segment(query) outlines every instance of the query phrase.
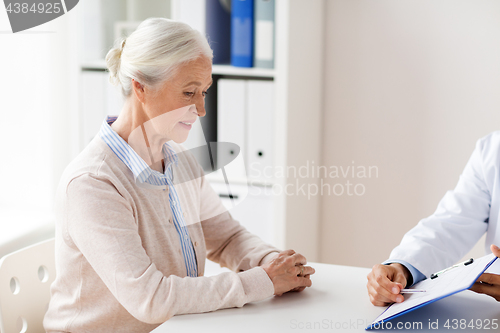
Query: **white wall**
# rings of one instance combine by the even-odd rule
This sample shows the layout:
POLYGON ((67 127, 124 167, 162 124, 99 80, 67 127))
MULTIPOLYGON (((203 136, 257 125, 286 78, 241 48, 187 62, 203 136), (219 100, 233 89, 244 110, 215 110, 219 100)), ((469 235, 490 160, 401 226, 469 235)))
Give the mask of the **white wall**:
POLYGON ((61 17, 26 31, 12 34, 6 11, 0 10, 0 24, 2 52, 0 52, 0 72, 2 76, 0 83, 0 158, 0 244, 34 230, 51 220, 55 189, 64 168, 74 154, 75 136, 77 81, 76 52, 72 52, 76 45, 75 34, 76 15, 78 7, 61 17))
POLYGON ((329 184, 344 183, 348 180, 355 184, 363 184, 366 191, 362 196, 332 195, 322 196, 321 251, 321 262, 370 267, 387 258, 392 248, 400 242, 402 235, 422 218, 432 214, 445 191, 453 188, 474 147, 477 139, 500 127, 500 1, 470 0, 328 0, 326 9, 323 153, 323 165, 328 166, 371 166, 378 166, 378 178, 327 179, 329 184))

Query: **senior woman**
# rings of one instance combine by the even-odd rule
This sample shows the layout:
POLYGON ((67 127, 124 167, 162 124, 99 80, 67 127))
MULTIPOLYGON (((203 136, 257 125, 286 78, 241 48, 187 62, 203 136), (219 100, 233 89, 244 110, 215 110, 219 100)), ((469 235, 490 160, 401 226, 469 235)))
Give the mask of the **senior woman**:
POLYGON ((107 53, 106 61, 112 78, 121 85, 126 101, 118 118, 108 118, 102 125, 100 132, 64 172, 57 192, 56 257, 57 276, 51 288, 51 301, 43 322, 47 332, 148 332, 176 314, 208 312, 223 308, 236 307, 290 291, 300 291, 311 285, 310 275, 315 269, 305 265, 307 259, 292 250, 281 252, 248 232, 224 210, 220 200, 203 176, 201 169, 192 156, 180 153, 185 150, 179 143, 185 141, 193 122, 205 115, 204 98, 211 83, 212 52, 205 38, 186 24, 159 18, 145 20, 125 41, 107 53), (208 277, 203 276, 206 257, 234 271, 208 277), (172 179, 192 177, 180 183, 172 179))

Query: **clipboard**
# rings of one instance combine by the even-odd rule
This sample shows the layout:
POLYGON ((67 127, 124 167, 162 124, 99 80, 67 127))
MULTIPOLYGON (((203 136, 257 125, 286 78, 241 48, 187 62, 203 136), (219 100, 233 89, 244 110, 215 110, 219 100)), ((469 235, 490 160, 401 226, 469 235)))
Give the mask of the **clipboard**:
POLYGON ((498 258, 494 254, 490 254, 475 260, 471 264, 454 266, 440 272, 436 278, 423 280, 414 285, 411 289, 421 289, 427 291, 422 293, 413 293, 404 295, 405 299, 403 303, 395 303, 390 306, 364 330, 368 330, 380 328, 381 323, 388 321, 419 308, 439 300, 470 288, 475 282, 498 258))

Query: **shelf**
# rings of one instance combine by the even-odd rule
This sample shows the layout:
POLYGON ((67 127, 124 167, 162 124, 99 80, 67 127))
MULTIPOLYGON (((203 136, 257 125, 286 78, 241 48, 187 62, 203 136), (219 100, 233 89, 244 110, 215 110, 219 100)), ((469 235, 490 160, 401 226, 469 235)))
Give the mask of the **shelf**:
POLYGON ((241 76, 255 77, 270 78, 274 78, 275 74, 275 69, 257 68, 249 68, 237 67, 229 65, 213 65, 212 69, 212 73, 218 75, 241 76))
MULTIPOLYGON (((237 76, 263 78, 269 78, 273 79, 275 75, 275 69, 255 68, 244 68, 236 67, 229 65, 213 65, 212 70, 213 74, 220 75, 233 76, 237 76)), ((104 59, 97 59, 99 60, 87 61, 82 62, 81 67, 82 70, 93 71, 103 71, 107 70, 106 64, 104 59)))
POLYGON ((85 61, 81 63, 81 70, 84 71, 106 71, 107 69, 106 63, 104 59, 100 59, 96 60, 90 61, 85 61))

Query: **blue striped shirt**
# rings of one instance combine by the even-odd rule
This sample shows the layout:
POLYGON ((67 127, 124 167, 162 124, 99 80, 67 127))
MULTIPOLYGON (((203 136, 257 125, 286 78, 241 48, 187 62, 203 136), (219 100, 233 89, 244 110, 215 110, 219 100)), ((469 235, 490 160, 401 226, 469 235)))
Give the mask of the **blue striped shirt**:
POLYGON ((193 277, 198 276, 196 258, 193 246, 188 231, 177 192, 173 184, 173 175, 172 164, 178 164, 178 158, 175 152, 168 143, 165 143, 162 148, 165 163, 164 174, 150 168, 144 160, 133 150, 131 146, 120 137, 110 126, 118 117, 107 117, 101 127, 99 134, 102 139, 127 167, 132 171, 135 181, 140 184, 145 183, 150 185, 164 188, 168 186, 169 190, 169 202, 172 212, 174 225, 179 236, 183 255, 187 271, 187 275, 193 277))

